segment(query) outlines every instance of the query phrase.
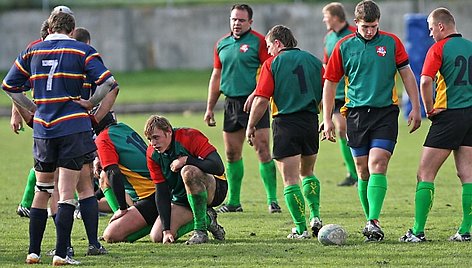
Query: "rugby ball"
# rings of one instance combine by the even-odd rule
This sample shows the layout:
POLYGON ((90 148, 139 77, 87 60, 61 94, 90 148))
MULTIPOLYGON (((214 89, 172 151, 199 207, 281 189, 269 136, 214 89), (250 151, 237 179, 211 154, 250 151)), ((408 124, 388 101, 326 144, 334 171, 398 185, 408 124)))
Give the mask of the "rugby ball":
POLYGON ((347 233, 340 225, 334 224, 327 224, 320 229, 318 235, 318 240, 321 244, 326 245, 343 245, 346 241, 347 237, 347 233))

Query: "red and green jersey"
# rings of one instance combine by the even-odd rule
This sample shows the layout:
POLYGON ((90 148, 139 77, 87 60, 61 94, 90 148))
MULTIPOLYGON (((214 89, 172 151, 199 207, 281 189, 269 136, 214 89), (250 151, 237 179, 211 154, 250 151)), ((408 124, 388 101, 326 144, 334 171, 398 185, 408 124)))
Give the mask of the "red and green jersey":
MULTIPOLYGON (((336 44, 340 40, 344 37, 348 35, 356 32, 356 27, 350 25, 346 23, 345 27, 344 27, 338 32, 332 30, 327 33, 324 40, 324 47, 323 64, 327 64, 329 59, 336 44)), ((344 101, 345 97, 345 83, 343 79, 339 81, 336 90, 336 94, 335 99, 342 100, 344 101)))
POLYGON ((109 126, 98 135, 95 141, 102 168, 116 164, 126 179, 123 183, 126 191, 131 197, 134 202, 154 194, 155 190, 154 184, 150 178, 150 174, 146 162, 146 151, 147 145, 137 132, 125 124, 120 123, 109 126))
POLYGON ((306 111, 318 114, 318 104, 321 102, 323 82, 322 80, 324 69, 320 60, 308 52, 295 48, 283 49, 278 55, 271 58, 264 62, 261 71, 261 75, 256 90, 256 96, 260 96, 271 99, 271 109, 273 117, 282 114, 289 114, 297 112, 306 111))
POLYGON ((472 41, 462 38, 462 34, 453 34, 431 46, 426 56, 421 75, 428 76, 434 79, 436 76, 436 92, 434 108, 449 109, 466 108, 472 106, 472 41))
POLYGON ((268 53, 264 36, 253 30, 249 30, 237 39, 230 33, 226 35, 217 42, 214 49, 214 62, 213 67, 217 69, 221 69, 220 90, 226 97, 242 97, 248 96, 252 93, 256 86, 256 81, 259 68, 265 60, 271 56, 268 53))
POLYGON ((210 144, 207 137, 198 130, 190 128, 174 128, 172 136, 172 141, 169 149, 162 153, 157 152, 151 145, 148 146, 146 155, 147 163, 152 179, 155 184, 166 181, 172 194, 172 201, 182 204, 188 202, 185 186, 181 176, 180 172, 173 172, 170 168, 171 163, 180 156, 191 156, 196 158, 205 159, 208 155, 217 150, 214 146, 210 144))
POLYGON ((404 47, 399 38, 393 34, 382 31, 378 31, 372 40, 365 40, 360 34, 356 33, 350 34, 339 41, 336 45, 326 67, 325 78, 333 82, 338 82, 344 75, 346 83, 346 102, 345 107, 350 108, 366 106, 380 108, 399 104, 397 93, 396 76, 397 70, 409 64, 409 59, 404 47))

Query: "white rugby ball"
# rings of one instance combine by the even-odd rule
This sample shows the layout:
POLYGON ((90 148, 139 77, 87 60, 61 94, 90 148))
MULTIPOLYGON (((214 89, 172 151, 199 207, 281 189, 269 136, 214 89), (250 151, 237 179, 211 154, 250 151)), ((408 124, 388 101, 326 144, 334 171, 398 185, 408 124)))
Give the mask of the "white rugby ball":
POLYGON ((326 245, 343 245, 346 241, 347 237, 347 233, 340 225, 336 224, 327 224, 320 229, 318 235, 318 240, 321 244, 326 245))

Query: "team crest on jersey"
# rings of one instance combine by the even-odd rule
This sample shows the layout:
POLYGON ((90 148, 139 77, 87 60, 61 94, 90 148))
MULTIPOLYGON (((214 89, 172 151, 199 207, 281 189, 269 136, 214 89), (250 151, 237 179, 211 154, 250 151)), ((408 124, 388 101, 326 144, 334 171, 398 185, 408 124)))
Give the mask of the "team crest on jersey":
POLYGON ((376 46, 376 52, 378 55, 379 56, 384 57, 386 54, 387 53, 386 48, 385 46, 376 46))
POLYGON ((242 44, 240 47, 240 52, 246 53, 249 49, 249 45, 247 44, 242 44))

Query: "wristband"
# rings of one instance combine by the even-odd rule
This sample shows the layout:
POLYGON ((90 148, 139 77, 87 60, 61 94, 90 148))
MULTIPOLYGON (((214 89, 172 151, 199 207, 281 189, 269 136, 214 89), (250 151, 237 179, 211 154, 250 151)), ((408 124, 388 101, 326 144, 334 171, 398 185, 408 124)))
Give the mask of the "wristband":
POLYGON ((427 116, 431 116, 436 110, 433 108, 425 114, 427 114, 427 116))

